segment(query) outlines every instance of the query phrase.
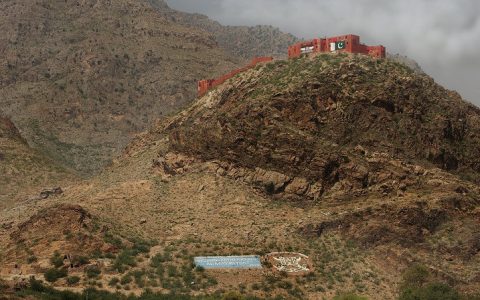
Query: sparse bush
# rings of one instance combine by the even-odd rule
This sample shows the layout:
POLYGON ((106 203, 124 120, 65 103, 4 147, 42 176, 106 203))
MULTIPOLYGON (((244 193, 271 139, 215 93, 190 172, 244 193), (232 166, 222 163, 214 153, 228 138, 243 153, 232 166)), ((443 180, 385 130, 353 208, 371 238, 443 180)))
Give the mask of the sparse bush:
POLYGON ((244 300, 245 298, 241 295, 235 292, 230 292, 226 294, 220 299, 223 300, 244 300))
POLYGON ((58 251, 55 251, 53 256, 50 259, 51 264, 56 268, 58 268, 64 265, 64 261, 63 258, 58 251))
POLYGON ((171 277, 175 277, 177 274, 177 270, 175 266, 173 265, 168 265, 167 272, 168 276, 171 277))
POLYGON ((111 286, 112 287, 117 285, 120 281, 117 277, 113 277, 109 282, 109 286, 111 286))
POLYGON ((432 277, 426 267, 419 265, 414 265, 406 270, 403 276, 403 281, 400 287, 400 295, 399 300, 434 300, 438 299, 447 300, 458 300, 462 299, 459 293, 453 288, 446 284, 439 282, 434 282, 432 277))
POLYGON ((68 273, 66 269, 63 269, 51 268, 44 273, 45 280, 46 280, 49 282, 54 282, 61 278, 66 277, 68 273))
POLYGON ((80 277, 76 276, 69 276, 67 279, 67 283, 70 285, 74 285, 78 283, 80 281, 80 277))
POLYGON ((72 264, 75 265, 81 266, 89 264, 89 259, 87 257, 81 256, 77 256, 72 259, 72 264))
POLYGON ((84 271, 88 278, 97 278, 101 273, 101 269, 97 266, 87 266, 84 271))
POLYGON ((349 294, 344 294, 338 295, 333 299, 335 300, 368 300, 368 298, 359 296, 352 293, 347 293, 349 294))
POLYGON ((409 288, 420 287, 426 283, 428 282, 430 275, 428 270, 425 266, 419 265, 413 265, 404 272, 403 277, 403 281, 401 289, 402 288, 409 288))
POLYGON ((215 279, 217 278, 212 277, 208 277, 207 281, 208 285, 213 286, 217 285, 218 283, 219 282, 215 279))
POLYGON ((132 267, 136 266, 135 257, 135 252, 130 249, 125 249, 118 255, 113 264, 113 269, 118 271, 122 274, 126 269, 125 265, 126 266, 132 267))
POLYGON ((143 271, 137 270, 130 273, 134 276, 135 282, 138 287, 143 288, 145 284, 144 279, 145 272, 143 271))
POLYGON ((125 285, 131 283, 133 280, 131 275, 129 274, 124 275, 121 279, 120 282, 121 285, 125 285))
POLYGON ((163 255, 160 253, 156 254, 155 256, 151 258, 151 266, 156 268, 157 267, 161 265, 165 262, 171 261, 171 254, 169 251, 165 251, 163 255))
POLYGON ((8 289, 9 286, 8 285, 4 280, 0 279, 0 292, 5 290, 8 289))
POLYGON ((33 264, 31 263, 37 262, 38 258, 37 260, 37 257, 32 255, 33 256, 31 256, 27 258, 27 263, 29 264, 33 264))
POLYGON ((275 192, 275 186, 273 182, 269 182, 269 183, 265 185, 265 192, 269 195, 273 195, 275 192))
POLYGON ((196 266, 195 269, 197 272, 204 272, 205 270, 206 269, 202 266, 196 266))
POLYGON ((456 291, 451 287, 445 284, 441 283, 430 283, 424 286, 415 288, 408 288, 402 291, 399 300, 436 300, 440 299, 445 300, 460 300, 461 298, 457 291, 456 291))

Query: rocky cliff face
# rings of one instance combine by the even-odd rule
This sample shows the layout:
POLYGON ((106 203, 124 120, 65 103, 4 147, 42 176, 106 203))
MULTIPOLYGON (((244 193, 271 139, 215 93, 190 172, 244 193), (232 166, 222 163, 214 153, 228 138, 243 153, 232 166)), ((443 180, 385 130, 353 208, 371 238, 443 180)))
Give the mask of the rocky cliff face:
POLYGON ((131 136, 142 130, 153 120, 176 109, 195 98, 197 80, 222 73, 233 68, 238 63, 219 48, 213 36, 201 31, 183 25, 159 14, 148 1, 33 1, 11 0, 0 3, 0 29, 2 33, 0 40, 0 103, 4 110, 24 133, 25 137, 32 145, 45 151, 55 160, 84 174, 88 174, 102 167, 130 140, 131 136))

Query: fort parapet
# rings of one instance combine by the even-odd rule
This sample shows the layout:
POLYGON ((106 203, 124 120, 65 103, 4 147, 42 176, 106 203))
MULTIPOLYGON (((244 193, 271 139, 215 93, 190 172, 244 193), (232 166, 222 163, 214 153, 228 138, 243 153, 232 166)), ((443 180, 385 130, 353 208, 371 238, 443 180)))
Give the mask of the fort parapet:
POLYGON ((238 74, 246 71, 253 68, 258 64, 273 61, 273 57, 256 57, 246 66, 242 68, 234 70, 227 74, 215 79, 206 79, 198 81, 198 96, 202 96, 208 92, 211 89, 221 84, 238 74))
POLYGON ((385 58, 386 54, 386 50, 384 46, 381 45, 377 46, 368 46, 360 43, 360 37, 356 35, 351 34, 345 35, 321 39, 319 38, 304 42, 298 43, 289 47, 288 52, 288 58, 297 58, 303 54, 314 53, 343 52, 363 54, 378 58, 385 58))

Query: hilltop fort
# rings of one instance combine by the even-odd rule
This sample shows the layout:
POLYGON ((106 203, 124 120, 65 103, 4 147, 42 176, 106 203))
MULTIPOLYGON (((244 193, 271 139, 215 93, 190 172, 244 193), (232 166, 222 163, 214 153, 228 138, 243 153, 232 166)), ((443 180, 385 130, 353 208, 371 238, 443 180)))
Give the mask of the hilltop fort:
MULTIPOLYGON (((308 41, 298 43, 293 45, 288 48, 288 58, 291 59, 312 53, 339 53, 343 52, 368 55, 377 58, 386 58, 386 49, 383 45, 374 46, 370 46, 360 43, 360 37, 352 34, 345 35, 326 38, 318 38, 308 41)), ((202 96, 208 92, 211 89, 223 83, 227 80, 238 74, 254 67, 258 64, 272 61, 274 57, 257 57, 252 60, 250 64, 242 68, 234 70, 227 74, 215 79, 203 79, 198 82, 198 95, 202 96)))

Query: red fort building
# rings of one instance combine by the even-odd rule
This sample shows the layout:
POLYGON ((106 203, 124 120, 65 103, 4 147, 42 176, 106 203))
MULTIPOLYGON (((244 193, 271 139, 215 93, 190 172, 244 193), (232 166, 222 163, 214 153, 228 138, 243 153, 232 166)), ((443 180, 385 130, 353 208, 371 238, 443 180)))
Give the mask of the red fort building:
POLYGON ((349 35, 345 35, 320 39, 319 38, 304 42, 298 43, 289 47, 288 52, 289 58, 295 58, 308 53, 342 52, 355 53, 369 55, 378 58, 385 58, 386 54, 385 46, 368 46, 360 43, 360 37, 356 35, 350 34, 349 35))

